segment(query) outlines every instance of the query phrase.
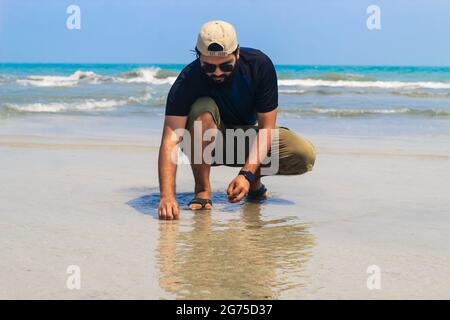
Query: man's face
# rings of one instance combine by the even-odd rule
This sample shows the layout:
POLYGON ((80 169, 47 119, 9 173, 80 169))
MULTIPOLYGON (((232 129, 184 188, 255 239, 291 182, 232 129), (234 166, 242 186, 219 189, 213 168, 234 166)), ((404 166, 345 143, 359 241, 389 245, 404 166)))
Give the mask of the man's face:
POLYGON ((239 57, 239 49, 236 54, 230 54, 226 56, 222 57, 214 56, 208 56, 200 55, 200 61, 202 68, 208 67, 212 69, 211 65, 215 66, 215 71, 211 72, 204 72, 216 83, 223 83, 232 73, 239 57), (231 71, 227 72, 223 71, 219 66, 221 65, 224 69, 234 67, 231 71))

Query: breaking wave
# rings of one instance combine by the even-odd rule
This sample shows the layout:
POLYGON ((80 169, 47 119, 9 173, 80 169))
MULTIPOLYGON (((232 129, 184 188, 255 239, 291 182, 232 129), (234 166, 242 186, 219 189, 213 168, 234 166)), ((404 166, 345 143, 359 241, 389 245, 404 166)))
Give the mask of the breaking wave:
POLYGON ((305 79, 287 79, 285 80, 278 80, 278 84, 281 86, 310 87, 337 87, 360 88, 370 88, 393 89, 450 89, 450 82, 413 82, 391 81, 360 81, 338 80, 305 79))
POLYGON ((136 70, 116 76, 106 76, 97 74, 92 71, 83 71, 79 70, 68 76, 38 75, 29 76, 23 79, 17 79, 16 82, 21 85, 29 85, 39 87, 73 87, 83 82, 90 84, 98 84, 106 82, 125 83, 138 83, 160 85, 167 84, 171 84, 175 81, 176 76, 166 71, 163 71, 159 68, 141 68, 136 70))
POLYGON ((450 116, 450 110, 440 109, 420 109, 408 108, 404 108, 386 109, 346 109, 324 108, 318 108, 286 109, 280 108, 281 113, 292 115, 295 114, 299 115, 314 116, 321 115, 333 117, 359 117, 388 115, 425 116, 450 116))
POLYGON ((85 79, 87 80, 98 81, 103 78, 107 78, 90 71, 75 71, 72 75, 68 76, 30 76, 25 79, 16 79, 17 83, 24 85, 30 85, 40 87, 70 87, 78 85, 80 81, 85 79))
POLYGON ((20 104, 8 103, 0 105, 3 108, 10 111, 37 113, 54 113, 76 111, 108 111, 113 110, 119 107, 123 107, 132 104, 145 104, 153 98, 149 93, 141 97, 130 97, 126 99, 87 99, 75 102, 58 102, 38 103, 20 104))

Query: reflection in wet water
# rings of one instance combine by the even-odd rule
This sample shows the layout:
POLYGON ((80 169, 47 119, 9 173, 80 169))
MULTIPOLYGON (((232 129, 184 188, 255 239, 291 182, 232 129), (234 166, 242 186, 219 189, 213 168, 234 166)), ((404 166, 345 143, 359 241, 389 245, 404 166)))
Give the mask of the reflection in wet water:
POLYGON ((234 206, 234 213, 225 204, 218 203, 218 207, 211 211, 200 212, 182 211, 190 218, 177 221, 160 221, 160 240, 157 255, 160 271, 160 287, 176 298, 181 299, 276 299, 285 290, 301 286, 306 281, 302 273, 315 238, 308 232, 308 226, 299 222, 297 217, 280 218, 284 208, 271 204, 246 203, 234 206))

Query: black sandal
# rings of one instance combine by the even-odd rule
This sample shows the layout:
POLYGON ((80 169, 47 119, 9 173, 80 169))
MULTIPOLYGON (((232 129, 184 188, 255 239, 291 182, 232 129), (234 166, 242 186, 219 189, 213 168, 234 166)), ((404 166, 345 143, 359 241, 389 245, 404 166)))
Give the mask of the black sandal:
POLYGON ((247 199, 252 200, 264 200, 268 197, 264 194, 267 192, 267 188, 266 188, 263 183, 260 188, 258 190, 254 191, 249 191, 247 195, 247 199))
POLYGON ((190 209, 193 210, 210 210, 211 208, 206 208, 206 205, 209 204, 210 204, 212 208, 212 202, 210 199, 197 198, 193 198, 189 203, 188 206, 190 206, 192 204, 200 204, 201 206, 201 208, 195 209, 190 209))

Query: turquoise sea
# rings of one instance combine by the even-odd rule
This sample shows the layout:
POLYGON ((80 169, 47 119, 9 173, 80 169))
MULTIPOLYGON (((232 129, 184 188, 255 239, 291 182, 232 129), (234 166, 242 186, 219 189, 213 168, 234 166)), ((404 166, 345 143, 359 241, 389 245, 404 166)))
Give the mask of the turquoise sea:
MULTIPOLYGON (((352 134, 390 134, 394 133, 439 134, 450 134, 450 67, 338 66, 318 66, 276 65, 279 82, 279 121, 292 124, 311 132, 320 132, 352 134)), ((3 119, 60 116, 82 117, 122 117, 131 119, 162 118, 168 91, 184 65, 176 64, 167 65, 159 64, 0 64, 0 126, 3 119)))

